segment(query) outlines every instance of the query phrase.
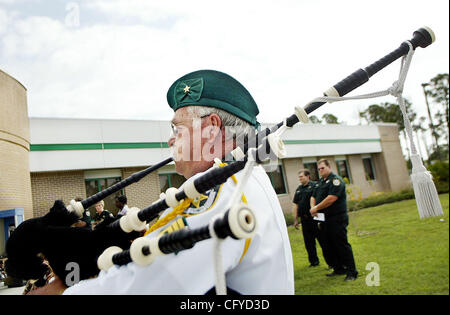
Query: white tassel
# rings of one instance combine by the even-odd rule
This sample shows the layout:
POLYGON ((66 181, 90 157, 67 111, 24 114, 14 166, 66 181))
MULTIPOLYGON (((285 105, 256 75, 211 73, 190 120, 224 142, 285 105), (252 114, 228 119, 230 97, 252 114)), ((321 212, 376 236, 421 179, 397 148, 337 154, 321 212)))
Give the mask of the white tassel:
POLYGON ((442 216, 443 212, 437 191, 430 172, 423 165, 420 155, 418 154, 414 143, 412 129, 410 121, 407 115, 405 103, 402 94, 404 84, 414 51, 411 43, 408 43, 410 47, 410 50, 406 57, 402 58, 399 80, 393 83, 393 87, 389 89, 391 94, 397 97, 398 104, 401 110, 405 126, 405 130, 408 136, 410 144, 412 169, 411 179, 414 191, 416 201, 419 213, 421 219, 429 217, 442 216))
POLYGON ((419 213, 421 219, 429 217, 443 216, 443 211, 435 185, 432 179, 432 175, 424 166, 419 155, 418 154, 411 155, 412 169, 411 179, 412 181, 415 197, 419 213))

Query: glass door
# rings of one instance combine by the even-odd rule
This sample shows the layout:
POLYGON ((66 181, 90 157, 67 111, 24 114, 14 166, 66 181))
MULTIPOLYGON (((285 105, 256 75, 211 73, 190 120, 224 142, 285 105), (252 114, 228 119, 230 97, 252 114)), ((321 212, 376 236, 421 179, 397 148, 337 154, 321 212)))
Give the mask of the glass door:
MULTIPOLYGON (((86 194, 88 197, 93 195, 112 186, 120 181, 121 181, 121 177, 115 177, 111 178, 104 178, 86 179, 85 182, 86 190, 86 194)), ((124 194, 123 189, 107 197, 103 200, 105 204, 104 209, 110 211, 115 217, 119 211, 115 205, 115 197, 124 194)), ((96 211, 94 206, 91 206, 88 210, 92 220, 95 215, 96 211)))

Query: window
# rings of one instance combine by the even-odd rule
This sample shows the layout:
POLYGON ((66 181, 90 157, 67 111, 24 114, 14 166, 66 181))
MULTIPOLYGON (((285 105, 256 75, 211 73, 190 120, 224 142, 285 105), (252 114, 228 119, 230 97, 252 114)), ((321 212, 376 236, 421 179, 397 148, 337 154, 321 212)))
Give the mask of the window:
POLYGON ((276 169, 274 171, 268 172, 267 173, 271 181, 272 185, 274 189, 277 194, 284 194, 288 193, 286 188, 284 174, 282 165, 278 165, 276 169))
POLYGON ((312 162, 306 163, 304 161, 303 165, 305 169, 308 169, 311 175, 311 177, 310 179, 314 181, 318 181, 319 179, 318 167, 316 162, 312 162))
POLYGON ((365 173, 365 177, 367 181, 376 179, 372 159, 369 155, 369 157, 364 157, 363 155, 362 160, 364 167, 365 173))
MULTIPOLYGON (((91 196, 99 192, 108 188, 121 181, 121 177, 113 177, 111 178, 95 178, 85 179, 86 195, 91 196)), ((115 198, 116 196, 124 194, 123 189, 107 197, 103 200, 105 204, 104 209, 109 211, 116 216, 118 210, 115 205, 115 198)), ((88 208, 89 213, 92 219, 95 217, 96 211, 94 206, 88 208)))
POLYGON ((348 184, 352 182, 349 168, 347 161, 348 160, 343 159, 339 159, 335 161, 336 163, 338 174, 341 177, 345 180, 346 179, 348 180, 348 184))
POLYGON ((176 173, 169 173, 165 174, 159 174, 160 186, 160 190, 165 193, 166 190, 171 187, 179 188, 185 181, 186 179, 182 176, 176 173))

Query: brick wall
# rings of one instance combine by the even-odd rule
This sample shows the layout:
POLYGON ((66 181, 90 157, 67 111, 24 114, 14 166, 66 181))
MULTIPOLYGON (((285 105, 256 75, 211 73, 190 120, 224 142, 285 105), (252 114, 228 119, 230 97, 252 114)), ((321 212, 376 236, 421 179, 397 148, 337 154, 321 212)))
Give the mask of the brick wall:
MULTIPOLYGON (((138 182, 131 185, 125 188, 125 193, 127 197, 129 207, 137 207, 140 209, 147 207, 158 199, 160 194, 160 189, 159 178, 157 172, 153 172, 143 178, 138 182)), ((123 176, 122 178, 124 179, 130 176, 134 173, 144 169, 145 168, 126 168, 122 170, 123 176)))
POLYGON ((0 210, 5 210, 15 208, 23 208, 25 218, 32 218, 32 209, 31 188, 29 171, 28 166, 28 152, 23 147, 7 142, 0 141, 0 161, 2 161, 0 168, 0 210))
POLYGON ((23 208, 25 219, 32 217, 32 207, 31 188, 29 170, 29 125, 27 105, 27 96, 25 87, 12 77, 0 70, 0 174, 0 210, 4 210, 14 208, 23 208))
MULTIPOLYGON (((77 197, 87 198, 84 175, 84 171, 68 171, 64 172, 53 172, 31 173, 31 183, 33 202, 33 217, 41 216, 46 214, 52 206, 55 200, 62 200, 67 205, 73 199, 77 197)), ((160 191, 158 174, 153 173, 148 175, 139 181, 125 188, 125 194, 127 195, 129 207, 137 207, 141 209, 148 206, 159 198, 160 191)), ((144 168, 127 168, 123 170, 122 180, 134 173, 144 168)))
POLYGON ((73 199, 77 197, 86 198, 86 191, 84 177, 84 171, 67 171, 65 172, 56 172, 34 173, 31 174, 31 182, 33 202, 33 216, 41 216, 46 214, 53 205, 55 200, 62 200, 67 205, 73 199))

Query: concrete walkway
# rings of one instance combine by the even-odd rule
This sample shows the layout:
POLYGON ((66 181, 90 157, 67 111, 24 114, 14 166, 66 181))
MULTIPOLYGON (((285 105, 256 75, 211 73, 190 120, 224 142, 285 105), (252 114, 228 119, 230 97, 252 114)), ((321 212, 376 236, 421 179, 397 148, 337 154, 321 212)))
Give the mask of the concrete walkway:
POLYGON ((0 295, 22 295, 22 293, 24 290, 25 286, 20 287, 8 288, 8 286, 4 286, 3 284, 0 284, 0 295))

